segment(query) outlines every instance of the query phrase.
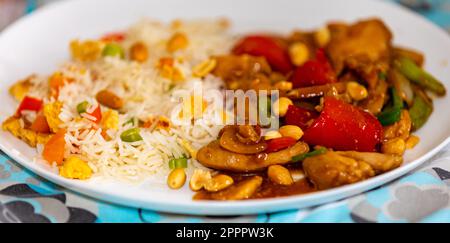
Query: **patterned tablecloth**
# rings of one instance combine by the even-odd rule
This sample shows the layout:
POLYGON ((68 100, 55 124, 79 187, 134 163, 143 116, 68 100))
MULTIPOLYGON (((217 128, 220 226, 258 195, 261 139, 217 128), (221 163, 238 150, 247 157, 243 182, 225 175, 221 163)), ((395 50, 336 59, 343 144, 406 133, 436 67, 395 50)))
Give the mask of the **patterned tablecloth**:
MULTIPOLYGON (((335 222, 450 222, 450 145, 430 160, 420 169, 389 184, 366 193, 344 200, 312 208, 275 213, 246 216, 220 217, 212 217, 208 216, 200 217, 159 213, 152 211, 120 206, 100 201, 80 195, 60 187, 37 176, 10 159, 7 155, 0 151, 0 222, 184 222, 335 222)), ((450 30, 450 0, 396 0, 402 4, 406 4, 444 28, 450 30)), ((29 12, 43 4, 55 0, 0 0, 0 29, 19 15, 29 12)))

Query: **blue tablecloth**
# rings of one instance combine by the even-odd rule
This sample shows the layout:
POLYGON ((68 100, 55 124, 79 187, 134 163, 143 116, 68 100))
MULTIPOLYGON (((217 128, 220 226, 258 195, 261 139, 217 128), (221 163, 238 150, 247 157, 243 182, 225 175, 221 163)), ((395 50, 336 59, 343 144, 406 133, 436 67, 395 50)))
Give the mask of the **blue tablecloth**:
MULTIPOLYGON (((344 200, 312 208, 275 213, 246 216, 224 217, 199 217, 184 215, 165 214, 147 210, 125 207, 107 203, 83 196, 60 187, 37 176, 24 168, 0 151, 0 222, 171 222, 320 222, 450 222, 450 147, 447 147, 418 170, 389 184, 366 193, 344 200)), ((412 4, 414 9, 441 26, 450 30, 450 1, 444 0, 413 1, 399 0, 397 1, 412 4)), ((28 0, 27 11, 31 11, 43 1, 28 0)))

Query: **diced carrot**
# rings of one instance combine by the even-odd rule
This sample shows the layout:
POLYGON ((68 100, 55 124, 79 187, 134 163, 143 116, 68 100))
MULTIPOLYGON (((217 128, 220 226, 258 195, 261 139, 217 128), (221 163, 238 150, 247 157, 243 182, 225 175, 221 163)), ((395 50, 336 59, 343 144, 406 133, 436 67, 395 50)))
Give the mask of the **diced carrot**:
POLYGON ((65 137, 66 130, 64 129, 60 129, 57 133, 52 136, 49 141, 45 144, 43 152, 43 157, 47 162, 51 163, 55 162, 58 165, 62 165, 64 159, 65 141, 64 137, 65 137))
POLYGON ((67 83, 69 83, 73 82, 73 79, 68 78, 64 77, 62 73, 58 72, 55 72, 49 79, 49 84, 51 92, 51 95, 54 97, 58 97, 60 89, 67 83))
POLYGON ((38 114, 36 117, 35 121, 32 124, 30 128, 33 131, 40 133, 50 133, 50 129, 46 119, 44 115, 42 114, 38 114))

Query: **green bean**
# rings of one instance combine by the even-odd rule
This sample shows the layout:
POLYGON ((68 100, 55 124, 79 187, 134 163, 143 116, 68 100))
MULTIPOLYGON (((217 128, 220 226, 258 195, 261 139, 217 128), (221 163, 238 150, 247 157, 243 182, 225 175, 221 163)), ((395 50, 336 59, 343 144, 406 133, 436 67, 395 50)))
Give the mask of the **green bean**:
POLYGON ((390 106, 384 109, 377 117, 380 122, 383 126, 387 126, 392 124, 400 120, 401 115, 401 111, 404 107, 402 98, 399 95, 396 89, 395 88, 391 88, 392 106, 390 106))
POLYGON ((415 131, 422 127, 426 122, 430 116, 433 111, 433 106, 426 95, 422 90, 416 90, 416 94, 411 107, 409 110, 413 130, 415 131))
POLYGON ((327 151, 328 150, 324 147, 321 147, 311 152, 298 155, 294 156, 291 161, 293 162, 297 162, 302 161, 307 158, 320 155, 326 153, 327 151))
POLYGON ((430 74, 418 66, 410 58, 402 57, 395 60, 394 63, 395 67, 412 82, 413 82, 422 87, 434 92, 438 95, 442 96, 446 94, 446 90, 444 85, 438 80, 430 74))

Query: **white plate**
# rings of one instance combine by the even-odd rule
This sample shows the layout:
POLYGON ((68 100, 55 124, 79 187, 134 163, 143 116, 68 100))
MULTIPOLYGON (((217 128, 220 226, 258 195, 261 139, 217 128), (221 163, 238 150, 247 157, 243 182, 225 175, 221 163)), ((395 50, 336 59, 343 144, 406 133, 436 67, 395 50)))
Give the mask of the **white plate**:
MULTIPOLYGON (((72 0, 54 4, 40 10, 22 19, 3 32, 0 36, 0 108, 0 120, 2 121, 14 112, 17 105, 7 93, 7 89, 13 82, 35 72, 48 74, 69 56, 67 48, 70 39, 96 37, 103 33, 124 28, 145 16, 167 21, 178 18, 216 17, 221 16, 230 17, 234 24, 234 32, 264 30, 286 32, 296 27, 305 28, 316 28, 331 20, 355 21, 360 18, 375 16, 382 18, 389 26, 394 33, 396 43, 423 51, 427 56, 426 69, 450 86, 450 74, 448 64, 450 56, 450 38, 445 32, 417 15, 401 8, 381 1, 358 0, 339 1, 335 0, 296 1, 286 0, 229 0, 225 1, 197 0, 184 1, 180 0, 151 1, 145 0, 72 0)), ((426 125, 418 133, 422 142, 413 150, 408 152, 405 157, 405 163, 398 169, 363 182, 326 191, 277 199, 254 200, 234 202, 200 202, 191 200, 192 192, 186 187, 178 191, 170 191, 166 185, 150 183, 137 187, 116 183, 103 183, 68 180, 58 176, 42 166, 31 162, 36 151, 4 131, 0 133, 0 148, 17 161, 34 172, 56 183, 73 190, 100 199, 121 204, 167 212, 204 215, 215 215, 248 214, 278 211, 315 205, 340 199, 371 189, 405 174, 418 166, 437 152, 450 140, 450 114, 448 110, 450 94, 444 98, 435 100, 435 111, 426 125)))

